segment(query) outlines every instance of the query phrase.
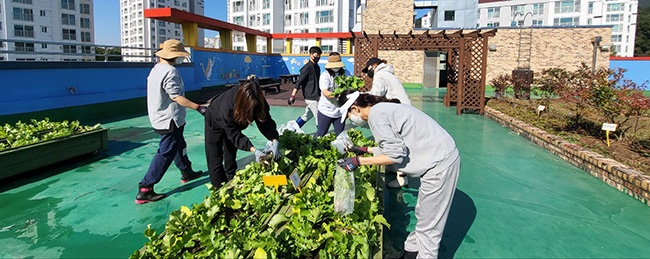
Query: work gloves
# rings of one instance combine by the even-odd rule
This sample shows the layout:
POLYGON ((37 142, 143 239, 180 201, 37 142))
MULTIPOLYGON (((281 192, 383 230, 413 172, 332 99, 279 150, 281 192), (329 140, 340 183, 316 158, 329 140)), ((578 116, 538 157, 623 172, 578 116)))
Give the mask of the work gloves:
POLYGON ((279 150, 279 142, 277 140, 271 141, 268 142, 265 150, 263 151, 272 152, 275 161, 277 161, 279 160, 281 156, 279 150))
POLYGON ((255 157, 255 161, 258 162, 259 162, 265 159, 265 157, 269 155, 268 152, 270 151, 264 151, 259 149, 255 149, 254 153, 255 157))
POLYGON ((201 115, 205 116, 205 112, 207 111, 207 107, 205 106, 199 105, 199 108, 197 110, 201 115))
POLYGON ((348 153, 349 152, 352 152, 356 154, 357 155, 363 155, 368 153, 368 148, 366 147, 351 146, 347 148, 348 153))
POLYGON ((288 105, 293 105, 291 104, 295 103, 295 96, 293 95, 291 95, 288 100, 288 105))
POLYGON ((354 157, 341 159, 340 158, 337 162, 338 165, 344 169, 348 171, 353 171, 357 169, 360 166, 359 157, 357 156, 354 157))

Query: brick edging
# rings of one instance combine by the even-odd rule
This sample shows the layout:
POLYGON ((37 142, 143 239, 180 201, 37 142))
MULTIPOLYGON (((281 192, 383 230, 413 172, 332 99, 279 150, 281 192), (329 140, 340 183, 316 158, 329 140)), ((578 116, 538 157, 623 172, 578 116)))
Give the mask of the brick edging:
POLYGON ((492 108, 486 106, 485 111, 485 116, 505 126, 534 143, 548 150, 552 153, 573 164, 584 170, 608 184, 650 206, 650 177, 630 167, 619 162, 583 148, 578 145, 569 142, 558 136, 546 132, 538 128, 512 117, 492 108))

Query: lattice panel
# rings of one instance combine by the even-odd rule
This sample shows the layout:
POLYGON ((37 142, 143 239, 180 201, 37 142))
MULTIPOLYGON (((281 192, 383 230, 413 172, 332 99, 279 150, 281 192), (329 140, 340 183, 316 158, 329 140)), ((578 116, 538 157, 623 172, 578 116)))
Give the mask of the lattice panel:
POLYGON ((364 73, 362 71, 367 61, 372 57, 376 56, 378 50, 373 49, 373 41, 377 39, 373 37, 368 38, 362 37, 357 37, 355 40, 355 69, 354 74, 364 80, 365 86, 361 90, 365 92, 369 91, 372 85, 372 79, 370 78, 364 73))
POLYGON ((463 67, 463 86, 460 90, 461 101, 458 105, 460 109, 478 109, 481 113, 483 112, 484 96, 484 85, 482 85, 483 79, 485 77, 484 72, 484 62, 486 53, 484 51, 485 48, 483 39, 479 38, 465 39, 465 54, 462 58, 465 65, 463 67))
POLYGON ((459 73, 460 55, 458 49, 452 49, 448 51, 447 60, 447 92, 445 98, 445 103, 444 101, 445 106, 451 106, 452 103, 456 103, 458 99, 458 85, 459 73))

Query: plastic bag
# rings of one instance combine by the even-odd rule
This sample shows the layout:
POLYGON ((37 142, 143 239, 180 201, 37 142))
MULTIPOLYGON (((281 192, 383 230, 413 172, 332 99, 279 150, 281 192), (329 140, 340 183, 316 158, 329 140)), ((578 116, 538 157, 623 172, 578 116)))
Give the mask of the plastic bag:
POLYGON ((352 146, 352 142, 348 135, 347 130, 342 132, 337 136, 335 140, 331 142, 331 145, 337 149, 340 154, 345 154, 348 147, 352 146))
POLYGON ((334 178, 334 211, 342 215, 347 215, 352 213, 354 209, 355 192, 355 188, 354 175, 352 171, 347 171, 339 166, 337 164, 336 168, 336 172, 334 178))
POLYGON ((292 120, 293 121, 289 121, 285 124, 281 124, 277 131, 280 135, 286 130, 292 131, 298 133, 304 133, 304 132, 301 128, 296 122, 292 120))

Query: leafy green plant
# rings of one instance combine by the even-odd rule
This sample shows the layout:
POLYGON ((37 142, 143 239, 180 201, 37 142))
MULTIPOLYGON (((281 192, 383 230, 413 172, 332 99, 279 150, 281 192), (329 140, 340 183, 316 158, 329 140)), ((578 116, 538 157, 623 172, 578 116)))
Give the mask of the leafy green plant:
POLYGON ((14 125, 4 124, 0 130, 0 150, 19 147, 45 141, 51 140, 102 128, 100 124, 97 124, 93 126, 83 126, 76 120, 70 122, 66 120, 59 122, 50 122, 48 117, 43 120, 38 121, 33 119, 28 123, 24 123, 20 120, 14 125))
POLYGON ((364 87, 365 83, 362 79, 356 76, 348 76, 342 75, 334 78, 334 81, 337 86, 337 87, 333 92, 334 96, 339 96, 343 91, 348 90, 358 90, 364 87))

